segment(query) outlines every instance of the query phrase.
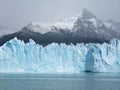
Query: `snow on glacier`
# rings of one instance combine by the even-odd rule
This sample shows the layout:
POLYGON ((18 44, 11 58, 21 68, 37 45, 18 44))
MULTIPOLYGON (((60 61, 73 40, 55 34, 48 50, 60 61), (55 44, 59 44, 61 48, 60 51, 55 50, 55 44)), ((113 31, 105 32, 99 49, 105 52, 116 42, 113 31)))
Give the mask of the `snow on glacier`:
POLYGON ((24 41, 19 40, 16 38, 13 39, 7 42, 2 46, 0 48, 0 72, 5 72, 9 73, 10 72, 17 73, 21 72, 24 73, 28 72, 26 73, 78 73, 86 71, 97 72, 120 72, 120 41, 117 39, 113 39, 108 43, 110 44, 105 43, 101 44, 96 44, 92 43, 86 44, 81 43, 76 45, 70 44, 72 45, 67 45, 63 43, 59 44, 55 43, 50 44, 44 47, 41 45, 36 44, 31 38, 29 41, 30 42, 25 44, 24 41))

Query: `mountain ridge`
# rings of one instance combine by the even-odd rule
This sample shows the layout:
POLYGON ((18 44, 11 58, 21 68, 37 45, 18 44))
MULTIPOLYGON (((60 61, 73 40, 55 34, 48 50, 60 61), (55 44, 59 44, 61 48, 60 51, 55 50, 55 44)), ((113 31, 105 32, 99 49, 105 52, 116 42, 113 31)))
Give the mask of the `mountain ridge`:
POLYGON ((53 42, 60 43, 64 43, 68 44, 72 43, 75 44, 83 42, 84 43, 90 43, 88 42, 96 43, 100 43, 109 42, 110 39, 115 38, 119 38, 120 40, 120 32, 119 23, 118 25, 114 24, 116 25, 113 24, 114 22, 103 21, 97 18, 93 13, 86 9, 82 9, 84 10, 79 14, 73 17, 53 23, 47 23, 49 24, 38 22, 33 22, 29 24, 23 28, 19 31, 11 34, 6 35, 1 38, 0 39, 0 45, 2 45, 7 41, 16 37, 19 39, 24 40, 26 42, 28 42, 30 38, 34 40, 37 43, 45 46, 45 45, 49 44, 53 42))

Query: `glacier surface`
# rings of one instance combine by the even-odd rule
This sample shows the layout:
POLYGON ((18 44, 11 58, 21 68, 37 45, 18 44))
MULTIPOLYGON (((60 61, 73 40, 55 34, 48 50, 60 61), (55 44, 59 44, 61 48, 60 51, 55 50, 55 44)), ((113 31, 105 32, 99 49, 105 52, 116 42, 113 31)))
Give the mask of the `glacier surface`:
POLYGON ((25 44, 24 41, 19 40, 16 38, 13 39, 7 42, 2 46, 0 48, 0 72, 15 73, 78 73, 86 71, 95 72, 120 72, 120 41, 117 39, 112 39, 109 43, 97 44, 92 43, 86 44, 81 43, 76 45, 70 44, 72 45, 67 45, 63 43, 59 44, 55 43, 50 44, 44 47, 41 45, 36 44, 31 38, 28 43, 25 44))

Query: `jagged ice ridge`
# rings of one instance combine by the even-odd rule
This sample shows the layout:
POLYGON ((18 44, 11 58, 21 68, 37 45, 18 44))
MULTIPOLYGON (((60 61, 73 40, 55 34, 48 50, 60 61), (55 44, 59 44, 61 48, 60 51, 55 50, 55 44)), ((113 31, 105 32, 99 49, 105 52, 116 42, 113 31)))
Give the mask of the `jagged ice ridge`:
POLYGON ((0 72, 13 73, 78 73, 86 71, 95 72, 120 72, 120 41, 117 39, 112 39, 109 43, 97 44, 92 43, 86 44, 81 43, 76 45, 70 44, 72 45, 67 45, 63 43, 59 44, 55 43, 50 44, 44 47, 41 45, 36 44, 31 38, 28 43, 25 44, 23 41, 19 40, 16 38, 13 39, 7 42, 2 46, 0 48, 0 72))

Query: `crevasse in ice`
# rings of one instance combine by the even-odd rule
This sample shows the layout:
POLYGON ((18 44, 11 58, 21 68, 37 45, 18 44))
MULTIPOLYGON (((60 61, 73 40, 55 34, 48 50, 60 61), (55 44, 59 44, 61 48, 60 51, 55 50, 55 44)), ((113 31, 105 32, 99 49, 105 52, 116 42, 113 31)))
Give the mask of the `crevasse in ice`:
POLYGON ((7 72, 7 73, 11 72, 16 73, 78 73, 86 71, 95 72, 120 72, 120 41, 117 39, 112 39, 109 43, 97 44, 92 43, 86 44, 81 43, 76 45, 70 44, 72 45, 67 45, 63 43, 59 44, 55 43, 50 44, 44 47, 41 45, 36 44, 31 38, 29 41, 30 42, 25 44, 24 41, 19 40, 16 38, 13 39, 7 42, 2 46, 0 48, 0 72, 7 72))

